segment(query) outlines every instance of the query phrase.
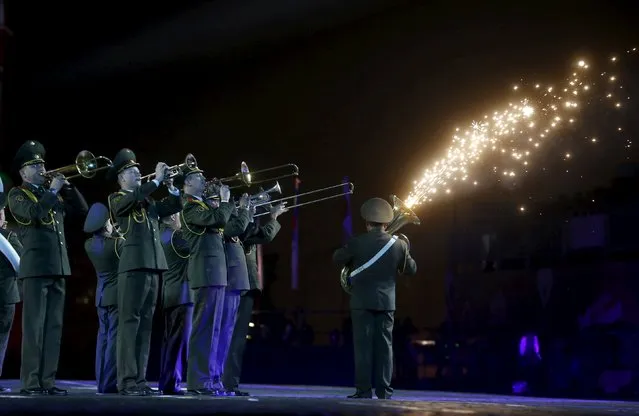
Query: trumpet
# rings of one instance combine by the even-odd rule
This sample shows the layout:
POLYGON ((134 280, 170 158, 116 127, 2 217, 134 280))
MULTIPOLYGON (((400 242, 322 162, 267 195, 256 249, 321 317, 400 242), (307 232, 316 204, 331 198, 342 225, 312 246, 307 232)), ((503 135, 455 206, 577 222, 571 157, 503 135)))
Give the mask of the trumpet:
MULTIPOLYGON (((347 190, 336 194, 332 194, 307 201, 296 203, 286 207, 289 209, 316 203, 323 201, 340 197, 354 192, 354 184, 350 182, 347 182, 318 189, 295 195, 289 196, 266 202, 262 202, 255 204, 256 207, 281 203, 293 199, 301 198, 308 195, 312 195, 328 191, 337 188, 347 188, 347 190)), ((254 218, 271 214, 267 211, 254 215, 254 218)))
POLYGON ((245 162, 241 162, 240 171, 234 175, 218 179, 212 180, 220 184, 226 184, 231 189, 242 187, 248 187, 252 185, 284 178, 292 176, 299 176, 299 168, 294 164, 286 164, 259 170, 251 172, 245 162), (277 170, 282 170, 290 167, 290 173, 284 173, 271 177, 259 178, 260 174, 277 170), (241 182, 238 184, 229 184, 237 181, 241 182), (257 180, 252 177, 255 175, 259 176, 257 180))
POLYGON ((65 177, 66 180, 82 177, 87 178, 93 178, 97 172, 110 168, 113 164, 111 160, 104 156, 96 156, 91 152, 87 150, 82 150, 76 157, 74 164, 68 165, 42 173, 40 174, 50 181, 55 177, 60 175, 65 176, 66 173, 76 172, 78 173, 65 177), (99 166, 102 161, 103 166, 99 166))
MULTIPOLYGON (((186 155, 183 163, 167 167, 165 171, 165 176, 164 180, 172 179, 182 174, 182 170, 187 167, 192 168, 197 167, 197 160, 193 154, 190 153, 186 155)), ((151 180, 155 176, 155 172, 151 174, 148 174, 141 177, 141 180, 151 180)))

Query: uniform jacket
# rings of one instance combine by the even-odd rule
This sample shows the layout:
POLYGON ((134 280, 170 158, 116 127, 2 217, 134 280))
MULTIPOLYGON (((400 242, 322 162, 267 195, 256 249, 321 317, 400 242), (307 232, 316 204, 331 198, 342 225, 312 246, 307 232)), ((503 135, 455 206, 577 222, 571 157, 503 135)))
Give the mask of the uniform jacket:
POLYGON ((97 274, 97 279, 95 305, 97 307, 103 307, 118 305, 118 295, 117 291, 118 281, 118 273, 120 257, 124 243, 124 238, 120 237, 115 238, 96 235, 85 241, 84 248, 97 274))
POLYGON ((162 308, 168 308, 188 304, 193 304, 194 300, 193 293, 189 286, 188 271, 189 254, 190 252, 188 243, 184 238, 182 230, 174 230, 164 224, 160 224, 161 240, 162 245, 168 265, 168 270, 163 273, 162 302, 162 308))
POLYGON ((234 207, 233 203, 227 202, 221 202, 218 208, 214 208, 207 203, 185 193, 185 200, 182 214, 183 234, 189 244, 190 250, 188 269, 189 280, 192 289, 210 286, 227 286, 227 268, 225 251, 224 247, 223 230, 229 220, 234 207))
POLYGON ((234 209, 232 214, 224 229, 225 245, 227 268, 227 290, 242 291, 250 290, 250 285, 246 259, 241 241, 239 237, 245 232, 250 220, 248 209, 234 209))
MULTIPOLYGON (((351 309, 361 309, 390 311, 396 309, 396 277, 399 272, 406 275, 416 275, 417 267, 408 250, 407 244, 401 240, 397 240, 392 247, 370 267, 353 277, 352 282, 352 288, 350 305, 351 309)), ((353 270, 364 264, 374 256, 390 239, 391 235, 379 229, 374 229, 369 232, 354 237, 343 247, 335 251, 333 257, 334 262, 340 266, 348 265, 353 270)))
MULTIPOLYGON (((6 305, 15 304, 20 302, 20 296, 17 283, 17 275, 8 259, 1 255, 0 256, 0 305, 6 305)), ((5 237, 20 256, 22 255, 23 249, 22 245, 16 233, 4 229, 0 229, 0 233, 5 237)))
POLYGON ((57 195, 44 188, 25 183, 21 186, 12 188, 9 194, 9 209, 18 224, 18 235, 23 247, 19 278, 61 276, 71 276, 64 226, 64 219, 67 214, 71 215, 86 216, 88 209, 87 204, 80 192, 72 185, 63 187, 57 195))
POLYGON ((257 223, 250 223, 242 237, 243 244, 246 258, 250 285, 250 290, 262 290, 258 275, 257 253, 256 246, 259 244, 265 244, 271 242, 277 234, 281 228, 281 226, 277 220, 271 220, 261 226, 257 223))
POLYGON ((145 270, 164 271, 168 268, 164 252, 161 245, 159 229, 159 218, 171 215, 180 211, 182 207, 181 196, 170 195, 159 202, 148 196, 158 188, 154 181, 149 181, 130 192, 122 190, 110 195, 108 199, 111 216, 119 225, 122 236, 126 239, 123 246, 119 266, 119 273, 136 270, 145 270))

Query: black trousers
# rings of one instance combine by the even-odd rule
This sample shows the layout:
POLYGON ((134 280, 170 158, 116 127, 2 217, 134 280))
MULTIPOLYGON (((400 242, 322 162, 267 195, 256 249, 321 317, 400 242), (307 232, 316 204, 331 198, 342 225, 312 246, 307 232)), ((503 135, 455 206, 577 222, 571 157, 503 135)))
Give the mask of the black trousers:
POLYGON ((95 372, 98 393, 117 393, 117 344, 118 322, 119 317, 117 305, 110 305, 112 306, 97 307, 99 326, 96 347, 95 372))
POLYGON ((12 327, 15 314, 15 304, 8 304, 0 306, 0 377, 2 374, 4 361, 8 345, 10 334, 12 327))
POLYGON ((225 286, 211 286, 194 289, 194 302, 192 330, 189 339, 189 347, 187 373, 187 388, 192 390, 206 388, 210 388, 212 384, 212 375, 209 368, 210 359, 217 356, 217 348, 220 335, 220 329, 225 293, 225 286))
POLYGON ((193 304, 186 304, 169 307, 163 310, 164 324, 164 332, 161 353, 161 358, 159 384, 159 389, 166 393, 174 392, 180 390, 180 385, 188 357, 188 343, 192 325, 193 309, 193 304))
POLYGON ((358 393, 366 394, 372 393, 371 376, 373 378, 377 397, 388 397, 392 394, 393 390, 390 386, 392 378, 393 367, 392 335, 394 323, 394 311, 356 310, 351 310, 355 363, 355 386, 358 393))
POLYGON ((20 375, 22 389, 29 389, 40 388, 49 389, 55 386, 55 379, 58 367, 63 322, 66 282, 64 277, 34 277, 23 279, 22 346, 22 357, 20 375))
POLYGON ((234 390, 239 387, 242 369, 243 358, 247 340, 255 299, 258 293, 257 291, 249 291, 240 298, 239 308, 238 308, 235 328, 232 336, 229 350, 224 367, 222 382, 226 389, 230 390, 234 390))
POLYGON ((117 374, 119 390, 145 386, 147 385, 146 375, 150 346, 153 316, 158 295, 159 285, 159 276, 157 272, 142 270, 121 273, 118 278, 118 305, 119 315, 117 339, 117 374))
POLYGON ((217 389, 222 389, 226 387, 220 383, 225 363, 229 350, 236 323, 236 319, 241 297, 241 291, 231 291, 227 290, 224 299, 224 305, 222 309, 222 317, 220 327, 220 334, 217 349, 217 354, 211 356, 210 365, 210 372, 212 375, 213 387, 217 389))

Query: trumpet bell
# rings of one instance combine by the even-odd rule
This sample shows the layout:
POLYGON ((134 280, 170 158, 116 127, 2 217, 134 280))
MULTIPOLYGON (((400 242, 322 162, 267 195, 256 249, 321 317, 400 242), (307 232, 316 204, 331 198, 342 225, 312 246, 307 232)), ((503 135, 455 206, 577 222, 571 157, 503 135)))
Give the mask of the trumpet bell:
POLYGON ((240 176, 240 180, 244 183, 245 186, 250 186, 252 182, 251 174, 249 169, 247 165, 243 160, 241 163, 241 167, 239 175, 240 176))

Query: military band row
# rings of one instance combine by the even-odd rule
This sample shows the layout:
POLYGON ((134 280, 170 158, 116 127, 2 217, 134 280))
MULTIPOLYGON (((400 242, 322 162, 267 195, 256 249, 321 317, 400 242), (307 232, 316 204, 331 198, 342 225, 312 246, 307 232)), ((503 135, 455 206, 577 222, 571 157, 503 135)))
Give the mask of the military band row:
MULTIPOLYGON (((287 210, 285 201, 275 205, 258 203, 246 193, 234 202, 228 185, 223 180, 208 181, 192 156, 177 167, 158 162, 154 173, 144 180, 134 152, 123 148, 106 167, 107 178, 118 183, 120 190, 109 195, 105 204, 95 203, 89 208, 82 195, 62 170, 45 171, 45 147, 37 141, 27 141, 19 149, 13 161, 23 183, 7 192, 1 191, 3 213, 6 205, 17 225, 17 234, 2 228, 2 284, 3 307, 0 311, 0 353, 3 360, 16 303, 20 301, 16 279, 22 282, 22 356, 20 372, 21 393, 27 395, 66 395, 67 391, 56 386, 67 276, 71 275, 64 225, 67 214, 85 217, 84 230, 88 235, 84 248, 97 273, 96 300, 99 327, 96 350, 95 370, 98 392, 140 396, 162 394, 181 395, 182 374, 186 374, 187 395, 248 395, 239 390, 242 359, 255 296, 262 289, 258 278, 256 245, 270 242, 281 228, 276 218, 287 210), (146 379, 153 315, 160 292, 164 329, 160 368, 159 390, 151 388, 146 379), (166 188, 168 196, 157 200, 153 195, 161 186, 166 188), (266 215, 265 221, 256 218, 266 215)), ((97 171, 96 159, 91 155, 74 166, 82 176, 89 177, 97 171)), ((250 174, 244 165, 238 177, 250 185, 250 174)), ((259 199, 268 201, 269 197, 262 192, 259 199)))

